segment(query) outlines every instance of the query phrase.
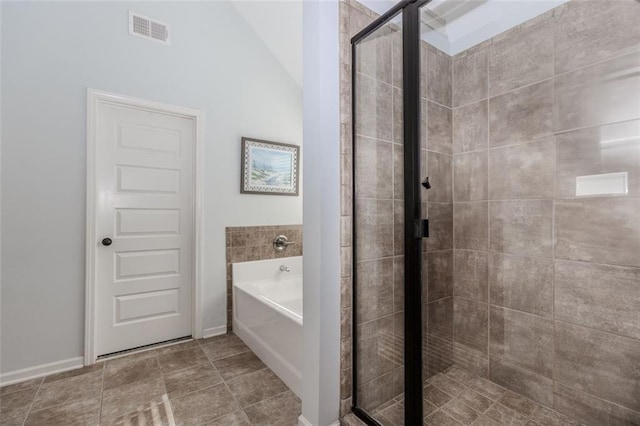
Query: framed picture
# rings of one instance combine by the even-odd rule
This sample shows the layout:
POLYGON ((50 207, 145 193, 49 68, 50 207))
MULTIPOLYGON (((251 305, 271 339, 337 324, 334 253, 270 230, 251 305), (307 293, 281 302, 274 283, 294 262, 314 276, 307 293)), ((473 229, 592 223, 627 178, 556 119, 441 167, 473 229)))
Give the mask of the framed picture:
POLYGON ((248 138, 242 138, 242 160, 241 193, 248 194, 261 194, 297 196, 299 192, 299 146, 248 138))

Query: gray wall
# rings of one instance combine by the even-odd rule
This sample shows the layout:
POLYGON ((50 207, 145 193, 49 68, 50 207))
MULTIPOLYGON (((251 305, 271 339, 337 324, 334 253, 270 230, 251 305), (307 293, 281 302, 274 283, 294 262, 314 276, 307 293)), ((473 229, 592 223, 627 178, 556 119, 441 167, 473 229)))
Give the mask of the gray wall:
POLYGON ((205 112, 204 275, 204 329, 226 325, 224 226, 301 223, 302 197, 239 195, 240 137, 244 135, 291 143, 302 144, 302 96, 301 89, 229 3, 72 3, 50 3, 2 3, 2 29, 2 215, 2 373, 83 355, 85 239, 86 88, 93 88, 201 109, 205 112), (172 43, 170 47, 129 36, 127 22, 129 9, 171 24, 172 43))

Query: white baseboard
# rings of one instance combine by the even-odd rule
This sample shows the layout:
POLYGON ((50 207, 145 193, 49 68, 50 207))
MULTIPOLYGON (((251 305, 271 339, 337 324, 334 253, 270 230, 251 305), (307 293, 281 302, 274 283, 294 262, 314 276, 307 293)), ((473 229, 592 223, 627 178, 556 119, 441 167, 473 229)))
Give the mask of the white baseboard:
MULTIPOLYGON (((300 415, 298 419, 298 426, 313 426, 311 422, 310 422, 302 415, 300 415)), ((328 425, 331 426, 340 426, 340 424, 339 420, 338 420, 328 425)))
POLYGON ((7 385, 24 381, 56 373, 77 369, 83 367, 84 357, 77 357, 69 359, 41 365, 13 371, 0 374, 0 385, 7 385))
POLYGON ((298 419, 298 426, 314 426, 301 414, 298 419))
POLYGON ((202 336, 203 338, 207 338, 225 334, 227 333, 227 327, 228 326, 225 325, 221 326, 204 329, 202 331, 202 336))

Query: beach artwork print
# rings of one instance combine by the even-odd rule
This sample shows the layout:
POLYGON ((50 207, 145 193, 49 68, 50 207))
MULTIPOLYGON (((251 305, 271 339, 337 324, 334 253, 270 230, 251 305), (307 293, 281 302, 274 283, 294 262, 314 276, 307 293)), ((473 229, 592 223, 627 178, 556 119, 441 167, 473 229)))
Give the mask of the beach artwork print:
POLYGON ((298 195, 299 146, 254 139, 242 138, 242 184, 241 193, 284 195, 298 195))

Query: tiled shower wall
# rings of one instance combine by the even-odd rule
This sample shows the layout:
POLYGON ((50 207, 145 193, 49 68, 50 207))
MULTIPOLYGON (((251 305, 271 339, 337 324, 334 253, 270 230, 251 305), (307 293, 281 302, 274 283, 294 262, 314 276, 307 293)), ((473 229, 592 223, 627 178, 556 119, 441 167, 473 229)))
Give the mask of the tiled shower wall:
POLYGON ((226 263, 227 295, 227 330, 232 331, 233 306, 232 293, 232 263, 250 261, 299 256, 303 255, 302 225, 276 225, 272 226, 226 227, 226 263), (273 240, 280 235, 285 235, 289 241, 295 243, 283 251, 276 251, 273 246, 273 240))
MULTIPOLYGON (((438 60, 442 68, 431 67, 432 76, 451 76, 452 91, 431 81, 421 103, 429 118, 421 133, 434 141, 423 154, 433 186, 424 209, 431 221, 431 238, 425 241, 425 293, 426 373, 434 373, 452 361, 548 406, 577 417, 589 424, 640 424, 640 238, 640 78, 637 72, 640 60, 640 4, 634 0, 603 1, 576 0, 452 58, 438 60), (614 197, 575 198, 575 178, 582 175, 628 171, 629 195, 614 197)), ((351 391, 351 156, 351 90, 350 37, 376 16, 356 2, 340 2, 342 173, 342 303, 341 416, 349 412, 351 391)), ((395 174, 399 172, 401 146, 393 144, 395 174)), ((366 164, 379 167, 383 161, 379 156, 366 164)), ((400 84, 392 84, 394 95, 401 92, 400 84)), ((428 48, 423 46, 422 56, 429 62, 428 48)))
POLYGON ((454 362, 538 402, 575 417, 588 424, 640 424, 640 120, 640 3, 634 0, 602 1, 573 0, 565 5, 453 57, 454 268, 454 362), (630 193, 622 196, 576 197, 576 176, 628 171, 630 193))

